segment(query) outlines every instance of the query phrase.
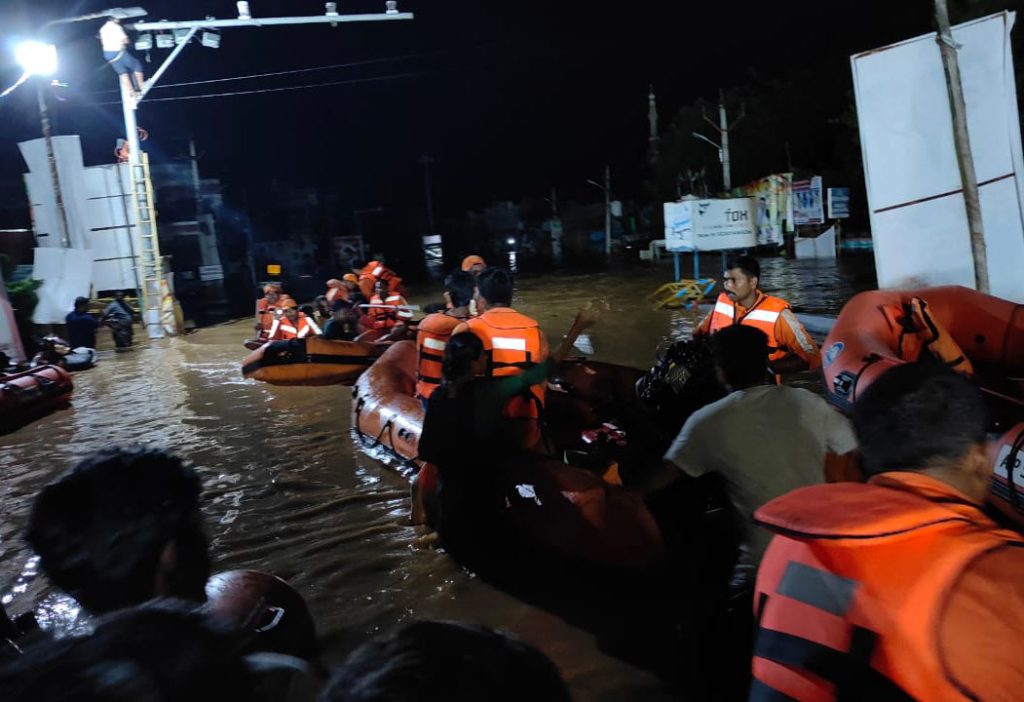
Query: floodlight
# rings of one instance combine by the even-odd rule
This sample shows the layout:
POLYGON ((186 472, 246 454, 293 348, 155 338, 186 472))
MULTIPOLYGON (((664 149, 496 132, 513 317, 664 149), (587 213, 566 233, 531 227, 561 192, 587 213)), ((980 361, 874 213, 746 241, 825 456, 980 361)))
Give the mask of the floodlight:
POLYGON ((240 0, 236 3, 238 14, 238 19, 247 20, 252 18, 251 15, 250 5, 248 1, 244 0, 240 0))
POLYGON ((173 36, 175 44, 180 44, 185 42, 189 35, 191 30, 186 28, 182 28, 173 30, 173 36))
POLYGON ((328 16, 334 16, 338 15, 337 7, 339 3, 335 2, 325 2, 325 14, 328 16))
POLYGON ((201 45, 210 48, 219 48, 221 37, 218 32, 204 31, 201 35, 201 45))
POLYGON ((147 33, 143 34, 138 34, 134 43, 134 49, 138 51, 146 51, 152 49, 153 45, 153 38, 152 34, 147 33))
POLYGON ((160 33, 156 35, 156 47, 162 49, 173 48, 175 44, 174 38, 172 35, 165 33, 160 33))
POLYGON ((516 241, 514 237, 511 237, 507 238, 506 243, 511 246, 515 245, 516 241))
POLYGON ((394 14, 399 14, 398 6, 397 0, 387 0, 385 4, 386 6, 386 10, 385 14, 391 15, 394 14))
POLYGON ((15 49, 16 59, 27 75, 53 75, 57 70, 57 51, 54 45, 36 41, 24 41, 17 45, 15 49))

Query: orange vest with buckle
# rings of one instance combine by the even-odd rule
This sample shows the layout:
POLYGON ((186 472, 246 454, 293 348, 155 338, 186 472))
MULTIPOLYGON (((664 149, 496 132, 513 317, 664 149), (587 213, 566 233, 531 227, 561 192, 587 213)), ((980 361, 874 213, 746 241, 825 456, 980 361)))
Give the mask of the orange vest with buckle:
POLYGON ((389 282, 389 292, 402 294, 405 290, 402 284, 402 278, 378 261, 371 261, 359 272, 359 285, 365 296, 370 297, 373 293, 373 289, 374 285, 377 280, 384 280, 389 282))
MULTIPOLYGON (((536 321, 507 307, 492 308, 477 317, 470 318, 466 323, 470 331, 482 340, 487 362, 487 375, 491 377, 514 375, 546 359, 546 354, 542 353, 541 331, 536 321)), ((533 398, 520 396, 511 398, 505 406, 503 417, 537 420, 539 416, 539 406, 543 406, 546 384, 537 384, 530 389, 533 398)))
POLYGON ((781 349, 775 335, 775 325, 782 311, 791 308, 787 302, 779 298, 759 293, 753 305, 740 316, 736 305, 725 293, 721 293, 717 299, 713 310, 709 333, 714 333, 734 324, 742 324, 758 328, 768 336, 769 361, 776 361, 789 355, 788 351, 781 349))
POLYGON ((257 300, 256 314, 258 323, 260 324, 265 332, 269 331, 273 325, 276 317, 276 313, 282 308, 283 303, 287 300, 291 299, 289 295, 281 293, 277 302, 272 304, 264 297, 257 300))
POLYGON ((270 340, 287 340, 299 338, 303 338, 321 333, 314 323, 303 313, 299 311, 297 320, 294 323, 285 316, 275 320, 269 334, 270 340))
MULTIPOLYGON (((1024 536, 998 527, 979 512, 977 521, 948 505, 907 492, 871 484, 839 483, 802 488, 769 502, 755 513, 755 522, 777 533, 766 553, 758 573, 755 600, 757 626, 750 700, 927 700, 931 702, 976 699, 952 678, 944 664, 938 634, 948 596, 963 572, 978 557, 1001 548, 1024 547, 1024 536)), ((993 587, 993 600, 1000 595, 993 587)))
POLYGON ((445 349, 454 329, 466 319, 442 313, 434 313, 423 319, 418 325, 416 342, 418 354, 416 396, 426 400, 442 382, 442 366, 445 349))

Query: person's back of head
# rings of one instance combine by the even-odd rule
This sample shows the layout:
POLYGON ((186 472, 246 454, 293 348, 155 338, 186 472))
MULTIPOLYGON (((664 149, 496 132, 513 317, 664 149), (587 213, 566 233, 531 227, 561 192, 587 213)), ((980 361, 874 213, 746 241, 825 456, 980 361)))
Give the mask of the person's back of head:
POLYGON ((478 295, 490 306, 511 306, 513 291, 513 284, 511 276, 504 268, 490 267, 483 270, 476 278, 476 287, 478 295))
MULTIPOLYGON (((966 465, 972 456, 984 463, 984 444, 986 437, 987 412, 980 392, 969 380, 936 363, 911 363, 885 371, 857 400, 851 417, 862 455, 862 468, 870 476, 889 471, 974 468, 966 465)), ((982 497, 987 487, 987 474, 979 478, 982 497)))
POLYGON ((80 296, 75 298, 74 305, 75 312, 84 311, 87 309, 89 303, 89 299, 82 296, 80 296))
POLYGON ((767 335, 756 327, 735 324, 725 328, 711 336, 709 343, 714 364, 719 374, 719 381, 733 390, 743 389, 764 383, 768 375, 768 342, 767 335))
POLYGON ((761 272, 761 268, 759 263, 755 258, 745 255, 728 258, 725 268, 726 271, 733 270, 739 270, 749 277, 760 278, 761 272))
POLYGON ((30 517, 26 540, 40 557, 42 568, 52 582, 95 614, 134 605, 163 594, 202 602, 205 598, 203 588, 209 573, 209 558, 199 510, 200 481, 195 472, 176 457, 157 449, 113 449, 104 450, 82 461, 37 496, 30 517))
POLYGON ((442 364, 442 374, 444 382, 452 383, 473 374, 475 363, 481 358, 484 349, 482 339, 470 331, 452 335, 446 345, 442 364))
POLYGON ((468 306, 473 297, 476 279, 469 271, 454 271, 445 278, 444 285, 445 291, 448 295, 452 306, 456 308, 464 307, 468 306))
POLYGON ((423 700, 445 700, 449 702, 477 702, 481 700, 500 702, 568 702, 570 696, 556 667, 544 654, 526 643, 484 627, 457 623, 424 621, 407 625, 385 639, 364 644, 348 657, 321 696, 321 702, 409 702, 423 700))
POLYGON ((250 699, 254 690, 253 679, 246 666, 237 636, 215 620, 205 616, 181 602, 165 600, 117 612, 99 623, 94 633, 84 638, 47 641, 27 650, 26 654, 0 669, 0 698, 14 702, 101 702, 193 702, 250 699))

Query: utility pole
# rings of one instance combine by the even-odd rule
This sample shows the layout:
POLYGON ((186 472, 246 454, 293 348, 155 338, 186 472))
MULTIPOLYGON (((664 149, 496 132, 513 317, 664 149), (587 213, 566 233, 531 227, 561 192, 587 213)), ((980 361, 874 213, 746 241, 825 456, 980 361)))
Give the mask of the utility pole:
POLYGON ((611 253, 611 193, 610 166, 606 164, 604 182, 605 206, 605 253, 606 257, 610 257, 611 253))
POLYGON ((958 46, 952 36, 946 0, 935 0, 935 13, 938 30, 937 41, 939 45, 945 73, 950 107, 953 120, 953 134, 962 185, 973 258, 976 289, 982 292, 989 293, 986 244, 977 182, 967 125, 966 108, 957 55, 958 46))
POLYGON ((387 0, 384 13, 339 15, 335 3, 329 3, 323 16, 252 17, 247 3, 239 3, 239 15, 237 19, 218 19, 212 18, 201 20, 141 22, 125 25, 126 29, 141 32, 151 31, 165 35, 173 33, 176 46, 154 73, 140 88, 137 96, 122 82, 121 87, 122 108, 129 151, 128 167, 134 205, 137 216, 135 231, 136 270, 142 283, 144 318, 150 337, 163 336, 160 318, 163 272, 155 219, 148 165, 140 149, 136 116, 136 111, 148 94, 185 47, 202 31, 201 43, 205 46, 219 47, 220 41, 218 30, 248 27, 261 27, 318 24, 327 24, 333 27, 340 23, 378 21, 397 21, 414 19, 414 14, 398 12, 396 0, 387 0))
POLYGON ((424 179, 427 217, 429 230, 430 235, 435 233, 430 173, 430 166, 435 160, 428 155, 425 154, 416 161, 424 167, 424 179))
MULTIPOLYGON (((726 192, 732 189, 731 173, 731 162, 729 140, 729 133, 734 130, 741 120, 746 116, 745 105, 741 105, 741 113, 731 125, 728 121, 726 108, 724 104, 724 94, 720 89, 719 94, 719 120, 718 124, 707 117, 702 108, 702 118, 718 132, 721 138, 719 144, 711 144, 720 148, 720 157, 723 173, 723 188, 726 192)), ((701 138, 706 141, 711 141, 695 133, 696 138, 701 138)))
POLYGON ((557 219, 558 215, 557 204, 557 192, 554 186, 551 189, 551 195, 550 202, 552 211, 552 215, 553 219, 557 219))
POLYGON ((60 234, 61 246, 65 248, 71 248, 70 235, 63 198, 57 163, 52 141, 52 133, 51 124, 47 104, 38 77, 35 82, 41 125, 41 129, 45 145, 57 212, 57 222, 60 234))

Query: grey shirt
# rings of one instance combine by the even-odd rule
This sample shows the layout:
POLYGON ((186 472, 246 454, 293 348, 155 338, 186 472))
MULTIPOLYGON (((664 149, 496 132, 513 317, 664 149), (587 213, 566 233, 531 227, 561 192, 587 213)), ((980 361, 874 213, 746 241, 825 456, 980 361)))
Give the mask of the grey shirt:
POLYGON ((738 391, 697 411, 686 422, 665 456, 665 460, 693 478, 714 472, 724 478, 730 498, 740 517, 743 534, 740 563, 758 564, 771 538, 771 533, 753 524, 752 515, 763 504, 796 488, 823 482, 826 453, 844 454, 856 449, 856 440, 850 422, 818 396, 806 390, 784 386, 764 385, 738 391))

